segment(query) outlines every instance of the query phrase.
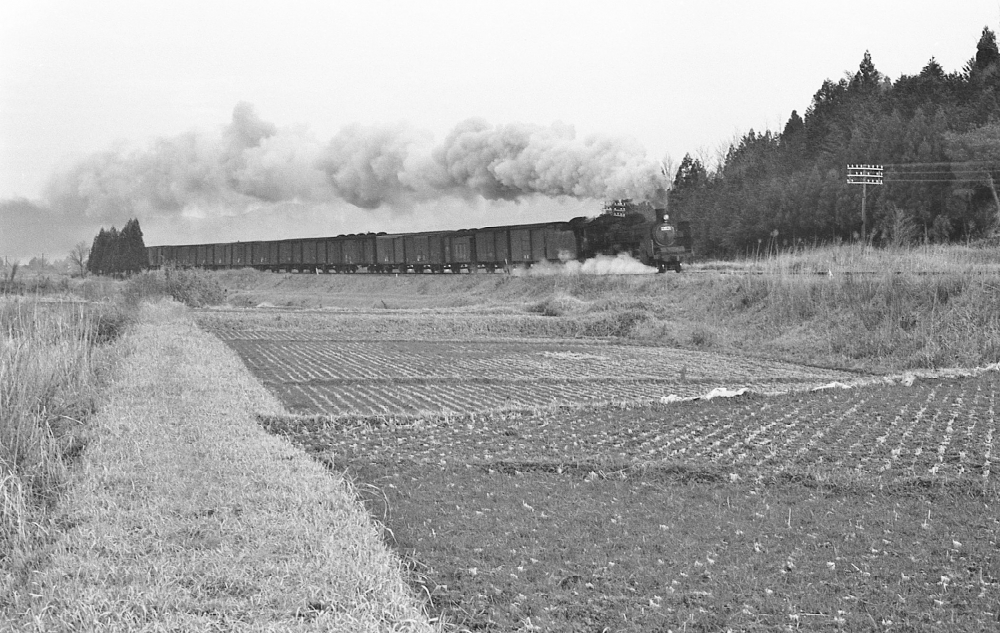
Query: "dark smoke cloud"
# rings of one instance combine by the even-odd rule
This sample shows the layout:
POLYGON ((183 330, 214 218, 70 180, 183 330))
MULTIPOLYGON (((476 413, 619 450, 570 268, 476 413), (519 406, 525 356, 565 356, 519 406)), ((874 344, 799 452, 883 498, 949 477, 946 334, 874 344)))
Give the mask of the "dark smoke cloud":
MULTIPOLYGON (((41 203, 6 201, 0 209, 4 234, 30 233, 39 221, 72 230, 123 223, 136 216, 144 227, 153 222, 187 224, 191 221, 256 214, 269 207, 346 207, 408 211, 425 202, 448 199, 516 201, 535 196, 603 199, 625 197, 658 201, 663 196, 665 183, 657 163, 647 160, 644 150, 632 141, 603 137, 578 139, 572 126, 515 124, 496 126, 475 118, 458 124, 436 147, 430 135, 404 124, 381 126, 348 125, 327 142, 319 141, 304 128, 281 128, 260 118, 250 104, 238 103, 230 122, 217 137, 193 132, 156 140, 144 148, 102 152, 82 158, 51 177, 41 203)), ((0 241, 0 249, 11 243, 5 235, 0 241)), ((93 237, 85 234, 69 242, 93 237)))

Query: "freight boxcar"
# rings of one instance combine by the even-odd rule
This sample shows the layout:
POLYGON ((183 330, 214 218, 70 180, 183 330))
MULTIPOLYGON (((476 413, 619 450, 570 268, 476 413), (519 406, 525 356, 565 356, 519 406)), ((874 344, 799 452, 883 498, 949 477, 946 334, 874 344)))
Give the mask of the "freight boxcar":
POLYGON ((506 268, 510 263, 509 229, 505 227, 475 229, 475 244, 477 264, 488 272, 506 268))
POLYGON ((477 269, 475 250, 474 231, 458 231, 447 234, 444 241, 444 269, 449 270, 453 273, 458 273, 464 269, 475 273, 477 269))
POLYGON ((213 263, 212 268, 215 269, 228 268, 231 266, 232 256, 232 244, 217 244, 213 250, 213 263))
POLYGON ((300 272, 314 272, 318 269, 319 261, 317 255, 317 240, 313 239, 303 239, 300 246, 301 260, 299 266, 300 272))
MULTIPOLYGON (((377 262, 375 248, 375 235, 349 235, 336 238, 334 249, 337 256, 336 272, 355 273, 362 269, 374 272, 377 262)), ((328 240, 328 254, 330 245, 328 240)))
POLYGON ((402 236, 390 235, 379 235, 375 237, 376 253, 376 263, 374 272, 380 272, 387 273, 391 272, 398 266, 403 266, 402 252, 397 253, 397 239, 400 252, 403 246, 402 241, 402 236))

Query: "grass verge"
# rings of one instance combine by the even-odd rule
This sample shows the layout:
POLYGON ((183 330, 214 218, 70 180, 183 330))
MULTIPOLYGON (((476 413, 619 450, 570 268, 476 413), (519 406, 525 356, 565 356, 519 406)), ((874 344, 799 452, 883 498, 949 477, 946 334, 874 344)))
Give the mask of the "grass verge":
POLYGON ((418 631, 432 628, 401 576, 398 559, 382 544, 378 528, 356 502, 353 489, 284 441, 268 434, 255 423, 255 412, 279 411, 279 407, 220 341, 199 331, 176 303, 144 307, 142 321, 124 342, 134 351, 123 359, 100 412, 92 418, 92 438, 68 484, 64 501, 58 508, 57 523, 63 534, 51 544, 46 563, 32 570, 26 587, 12 595, 3 612, 8 627, 25 631, 284 630, 418 631))
POLYGON ((99 392, 119 351, 110 345, 128 328, 133 316, 131 310, 115 304, 56 301, 16 297, 0 299, 0 605, 5 605, 41 562, 57 528, 53 512, 67 480, 67 469, 87 443, 89 432, 86 422, 98 405, 99 392))

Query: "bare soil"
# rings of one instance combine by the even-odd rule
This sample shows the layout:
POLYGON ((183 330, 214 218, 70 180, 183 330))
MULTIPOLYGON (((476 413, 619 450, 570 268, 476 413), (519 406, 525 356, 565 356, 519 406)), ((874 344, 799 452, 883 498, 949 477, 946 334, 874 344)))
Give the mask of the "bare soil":
POLYGON ((204 313, 201 323, 222 337, 289 408, 308 415, 261 417, 262 424, 305 448, 328 467, 355 480, 373 515, 386 525, 384 536, 409 562, 411 582, 450 630, 640 631, 661 630, 993 630, 1000 622, 1000 561, 997 557, 996 408, 1000 374, 986 370, 963 377, 875 381, 844 390, 831 381, 858 381, 858 374, 765 360, 600 339, 486 337, 432 315, 420 327, 392 324, 399 314, 336 315, 204 313), (664 395, 705 394, 715 387, 755 387, 746 396, 662 403, 664 395))

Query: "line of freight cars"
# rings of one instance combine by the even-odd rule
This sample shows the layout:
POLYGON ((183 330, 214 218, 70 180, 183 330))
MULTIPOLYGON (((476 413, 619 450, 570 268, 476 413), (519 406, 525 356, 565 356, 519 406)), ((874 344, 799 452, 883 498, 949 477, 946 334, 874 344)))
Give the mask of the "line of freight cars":
POLYGON ((579 218, 569 221, 460 230, 395 234, 356 234, 331 237, 172 246, 152 246, 147 248, 150 267, 157 268, 166 265, 220 269, 249 267, 276 272, 374 273, 425 272, 430 273, 491 272, 540 263, 587 259, 599 255, 615 255, 624 252, 662 272, 671 269, 680 271, 682 261, 691 255, 690 237, 686 223, 672 224, 661 217, 656 223, 637 213, 620 217, 606 214, 593 219, 579 218))

